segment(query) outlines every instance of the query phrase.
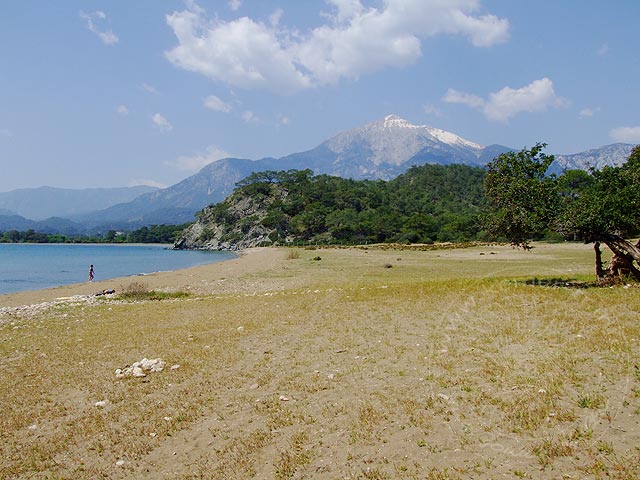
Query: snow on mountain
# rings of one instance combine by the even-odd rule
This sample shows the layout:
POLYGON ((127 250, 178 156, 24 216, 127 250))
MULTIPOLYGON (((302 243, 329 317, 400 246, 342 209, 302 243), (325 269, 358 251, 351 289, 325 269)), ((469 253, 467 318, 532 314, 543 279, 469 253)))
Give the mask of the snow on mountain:
MULTIPOLYGON (((227 158, 211 163, 194 175, 171 187, 144 195, 131 202, 119 204, 92 216, 111 225, 124 224, 128 226, 153 223, 181 223, 193 219, 193 213, 207 205, 220 201, 233 190, 235 183, 251 173, 268 170, 309 169, 316 174, 325 174, 355 179, 379 179, 390 180, 407 171, 410 167, 428 164, 463 164, 482 167, 499 155, 513 149, 497 144, 484 147, 445 130, 423 125, 415 125, 395 115, 390 115, 382 119, 338 134, 312 149, 278 158, 265 158, 253 161, 245 159, 227 158)), ((566 168, 588 169, 590 165, 600 168, 606 164, 621 164, 627 159, 631 150, 631 145, 617 144, 573 155, 558 155, 552 167, 559 174, 566 168)))
POLYGON ((376 166, 383 164, 398 166, 403 164, 427 148, 441 152, 467 150, 468 163, 475 163, 473 157, 478 158, 484 147, 464 139, 453 133, 425 125, 415 125, 395 115, 390 115, 381 120, 375 121, 364 126, 340 133, 327 141, 323 144, 330 150, 339 155, 338 163, 341 159, 341 154, 348 154, 351 159, 355 148, 365 158, 376 166))

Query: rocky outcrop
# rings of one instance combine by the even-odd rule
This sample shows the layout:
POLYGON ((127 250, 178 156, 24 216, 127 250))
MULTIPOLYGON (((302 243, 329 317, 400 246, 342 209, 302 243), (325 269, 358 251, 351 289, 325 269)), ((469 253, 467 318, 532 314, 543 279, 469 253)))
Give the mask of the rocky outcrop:
POLYGON ((269 228, 265 226, 263 221, 267 215, 267 206, 275 201, 285 199, 287 192, 274 183, 267 194, 247 195, 240 191, 237 191, 219 204, 207 207, 198 214, 198 220, 184 231, 182 237, 178 239, 174 245, 174 249, 226 250, 235 251, 258 246, 271 245, 277 236, 275 228, 269 228))

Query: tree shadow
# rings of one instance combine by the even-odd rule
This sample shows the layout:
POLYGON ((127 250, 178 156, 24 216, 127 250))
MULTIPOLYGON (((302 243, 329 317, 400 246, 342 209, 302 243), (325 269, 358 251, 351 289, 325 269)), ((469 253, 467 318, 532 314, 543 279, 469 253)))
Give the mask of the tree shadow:
POLYGON ((598 287, 598 284, 594 282, 580 281, 573 278, 539 278, 535 277, 531 279, 518 280, 514 283, 529 285, 550 287, 579 289, 594 288, 598 287))

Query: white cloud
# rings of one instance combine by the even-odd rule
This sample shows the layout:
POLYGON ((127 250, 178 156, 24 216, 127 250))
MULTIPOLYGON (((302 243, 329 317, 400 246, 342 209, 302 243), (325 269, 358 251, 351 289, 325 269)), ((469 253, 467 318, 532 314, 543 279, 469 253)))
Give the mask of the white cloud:
POLYGON ((204 106, 212 110, 221 112, 225 113, 229 113, 232 109, 231 105, 225 102, 215 95, 212 95, 205 98, 204 106))
POLYGON ((123 106, 122 104, 117 106, 116 111, 119 114, 125 116, 129 114, 129 112, 128 108, 124 105, 123 106))
POLYGON ((633 127, 618 127, 611 130, 609 134, 610 138, 617 142, 629 143, 636 144, 640 144, 640 126, 633 127))
POLYGON ((490 120, 505 121, 522 112, 542 112, 551 107, 559 108, 567 105, 568 101, 556 95, 552 81, 546 77, 535 81, 517 90, 507 86, 495 93, 491 93, 488 100, 476 95, 449 89, 443 98, 444 102, 464 104, 483 111, 484 115, 490 120))
POLYGON ((240 8, 242 4, 242 0, 229 0, 229 7, 232 11, 236 11, 240 8))
POLYGON ((279 114, 277 120, 278 125, 282 126, 286 126, 290 125, 291 121, 290 118, 285 115, 279 114))
POLYGON ((110 30, 105 30, 100 28, 96 24, 101 24, 107 21, 107 17, 105 13, 100 11, 86 13, 84 12, 80 12, 80 17, 85 20, 87 29, 96 35, 106 45, 113 45, 119 42, 119 38, 110 30))
POLYGON ((487 47, 507 40, 509 22, 491 15, 473 16, 479 8, 479 0, 385 0, 381 8, 365 7, 360 0, 327 0, 334 11, 325 15, 325 24, 306 32, 280 26, 280 11, 276 11, 266 23, 245 17, 230 21, 209 18, 204 10, 193 1, 188 4, 187 9, 167 16, 166 21, 177 37, 178 45, 164 55, 177 67, 202 74, 212 79, 247 89, 262 89, 281 94, 291 94, 304 89, 335 83, 344 78, 357 78, 361 75, 386 68, 413 64, 421 55, 421 39, 437 35, 460 35, 468 37, 471 43, 478 47, 487 47))
POLYGON ((259 120, 257 116, 251 111, 244 111, 241 116, 244 122, 247 123, 258 122, 259 120))
POLYGON ((190 172, 196 172, 210 163, 230 156, 228 153, 216 146, 212 146, 207 147, 206 152, 197 154, 192 156, 181 156, 172 162, 166 162, 166 164, 177 169, 190 172))
POLYGON ((582 109, 581 109, 579 113, 579 118, 581 119, 594 117, 593 116, 600 111, 599 107, 594 109, 592 108, 586 107, 582 109))
POLYGON ((153 123, 156 128, 163 132, 167 132, 172 131, 173 127, 169 121, 162 115, 157 113, 151 117, 153 123))
POLYGON ((158 94, 159 93, 157 89, 151 85, 147 83, 143 83, 142 85, 142 89, 146 91, 148 93, 154 94, 158 94))
POLYGON ((0 137, 4 137, 9 138, 13 136, 13 134, 9 129, 5 128, 0 128, 0 137))
POLYGON ((150 179, 134 179, 129 182, 129 186, 136 186, 143 185, 155 187, 160 188, 162 189, 167 187, 167 185, 150 179))

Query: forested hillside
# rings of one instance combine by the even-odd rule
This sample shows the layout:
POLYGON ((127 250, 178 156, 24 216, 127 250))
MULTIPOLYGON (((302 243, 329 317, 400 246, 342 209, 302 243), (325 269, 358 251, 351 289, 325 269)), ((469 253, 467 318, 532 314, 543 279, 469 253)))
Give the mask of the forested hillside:
POLYGON ((372 180, 359 181, 324 175, 314 176, 310 170, 271 171, 255 173, 238 183, 235 192, 219 204, 205 208, 198 215, 199 221, 187 230, 184 237, 175 244, 179 248, 241 248, 253 245, 303 241, 338 243, 402 242, 427 243, 438 241, 464 241, 478 238, 480 234, 478 218, 486 202, 483 192, 484 169, 461 165, 426 165, 412 168, 392 181, 372 180))

